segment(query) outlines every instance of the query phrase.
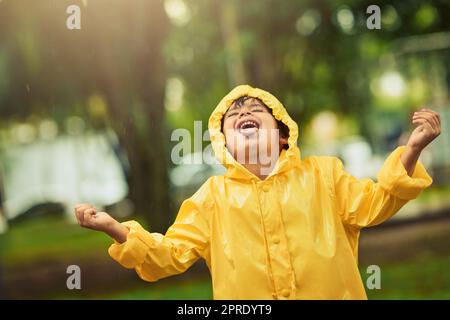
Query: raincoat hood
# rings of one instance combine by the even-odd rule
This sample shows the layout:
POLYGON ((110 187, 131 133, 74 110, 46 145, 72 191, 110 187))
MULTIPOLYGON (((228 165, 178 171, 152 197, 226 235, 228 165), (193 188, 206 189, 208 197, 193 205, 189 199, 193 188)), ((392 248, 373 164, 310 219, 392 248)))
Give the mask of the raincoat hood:
POLYGON ((298 127, 296 122, 291 118, 282 104, 277 98, 268 92, 261 89, 252 87, 248 85, 239 85, 229 92, 219 103, 210 116, 208 125, 212 146, 216 157, 227 169, 226 176, 238 179, 245 179, 258 180, 260 179, 247 170, 244 166, 237 162, 228 150, 226 146, 225 137, 221 129, 221 121, 224 115, 235 100, 243 96, 247 96, 260 99, 266 106, 270 108, 275 119, 283 122, 289 128, 288 149, 281 151, 279 158, 272 172, 269 177, 288 170, 295 166, 299 166, 300 162, 300 151, 297 145, 298 133, 298 127))

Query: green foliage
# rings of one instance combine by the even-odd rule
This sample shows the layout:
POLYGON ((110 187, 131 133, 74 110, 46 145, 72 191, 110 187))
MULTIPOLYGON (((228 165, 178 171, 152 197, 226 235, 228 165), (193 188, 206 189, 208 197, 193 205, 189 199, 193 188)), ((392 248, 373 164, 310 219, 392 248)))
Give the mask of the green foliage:
MULTIPOLYGON (((426 81, 429 57, 412 56, 421 67, 421 71, 409 74, 412 66, 409 62, 410 56, 400 56, 393 61, 392 57, 398 53, 397 41, 411 36, 449 29, 449 22, 443 16, 448 9, 443 1, 431 1, 424 4, 420 1, 383 1, 376 3, 381 7, 383 30, 368 30, 366 26, 366 8, 373 2, 367 1, 311 1, 235 0, 230 2, 236 16, 235 31, 237 35, 247 83, 272 91, 284 103, 295 120, 306 124, 320 110, 330 110, 356 119, 362 134, 369 138, 377 133, 372 131, 370 125, 376 117, 378 108, 399 112, 416 107, 429 99, 432 88, 426 81), (390 99, 374 85, 377 79, 390 70, 397 70, 405 79, 408 89, 401 98, 390 99), (339 13, 343 10, 352 17, 349 25, 343 25, 346 21, 339 18, 339 13), (416 90, 420 86, 420 95, 416 90)), ((224 41, 224 26, 220 23, 224 13, 218 1, 186 1, 187 6, 192 13, 190 20, 181 27, 173 26, 168 38, 165 51, 170 73, 184 80, 185 91, 182 109, 184 114, 189 113, 196 119, 207 120, 211 110, 232 86, 226 60, 231 58, 224 41), (176 59, 183 54, 189 55, 189 59, 176 59)), ((179 114, 172 115, 169 111, 169 123, 176 127, 181 126, 190 129, 191 116, 183 119, 179 114)), ((437 54, 435 64, 446 59, 447 50, 437 54)))

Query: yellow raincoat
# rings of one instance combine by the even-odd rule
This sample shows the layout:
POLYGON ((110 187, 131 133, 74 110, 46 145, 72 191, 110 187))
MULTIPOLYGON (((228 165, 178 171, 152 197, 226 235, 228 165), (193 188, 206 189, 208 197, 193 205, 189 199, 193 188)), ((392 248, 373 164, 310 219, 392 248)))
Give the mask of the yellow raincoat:
POLYGON ((271 93, 244 85, 235 88, 221 100, 209 119, 209 127, 212 144, 216 156, 227 168, 226 175, 210 177, 192 197, 184 201, 174 223, 164 235, 146 231, 135 221, 124 222, 130 231, 126 242, 120 244, 116 242, 108 249, 111 257, 127 268, 134 268, 143 280, 152 281, 183 272, 201 257, 205 260, 211 273, 214 299, 367 299, 357 265, 358 240, 361 228, 376 225, 388 219, 408 201, 417 197, 433 181, 419 161, 411 178, 399 159, 405 147, 399 147, 388 157, 378 175, 378 184, 369 179, 358 180, 345 172, 342 162, 338 158, 312 156, 302 160, 297 146, 298 128, 279 101, 271 93), (221 132, 221 118, 233 101, 243 95, 259 98, 271 109, 275 118, 284 122, 289 129, 288 149, 282 151, 274 170, 265 180, 261 180, 235 161, 226 148, 224 136, 221 132))

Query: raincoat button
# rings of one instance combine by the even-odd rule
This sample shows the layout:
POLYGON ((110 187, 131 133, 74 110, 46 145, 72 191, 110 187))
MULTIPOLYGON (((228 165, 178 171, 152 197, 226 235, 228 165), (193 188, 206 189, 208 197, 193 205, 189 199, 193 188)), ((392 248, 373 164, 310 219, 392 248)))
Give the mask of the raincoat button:
POLYGON ((288 289, 284 289, 282 292, 282 295, 287 298, 290 296, 290 291, 288 289))
POLYGON ((273 243, 275 244, 279 244, 280 242, 280 238, 276 236, 273 238, 273 243))
POLYGON ((268 185, 264 185, 262 189, 264 192, 268 192, 270 188, 269 187, 268 185))

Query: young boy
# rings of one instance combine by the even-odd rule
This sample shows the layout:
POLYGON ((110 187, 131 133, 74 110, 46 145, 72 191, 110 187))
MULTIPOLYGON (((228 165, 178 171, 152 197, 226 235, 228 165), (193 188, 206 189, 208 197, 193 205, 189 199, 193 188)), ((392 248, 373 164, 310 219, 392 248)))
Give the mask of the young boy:
POLYGON ((412 133, 406 146, 399 147, 388 157, 378 175, 378 183, 366 179, 358 180, 345 172, 341 161, 333 157, 309 157, 302 160, 297 146, 298 128, 279 101, 271 93, 242 84, 235 88, 221 100, 209 119, 209 128, 213 149, 217 157, 227 168, 226 175, 210 177, 192 197, 184 201, 174 223, 164 235, 145 231, 135 220, 120 224, 105 212, 97 212, 91 205, 78 205, 75 210, 79 224, 85 227, 105 232, 115 240, 109 249, 111 257, 127 268, 134 268, 143 280, 152 281, 183 272, 200 257, 204 258, 211 273, 214 299, 367 299, 357 265, 358 238, 362 228, 379 224, 392 216, 407 202, 417 197, 423 189, 431 184, 432 180, 418 159, 422 149, 440 134, 440 119, 436 112, 424 108, 413 115, 412 124, 418 125, 412 133), (264 149, 266 157, 277 161, 260 161, 260 157, 249 156, 256 147, 258 156, 264 149), (262 133, 278 129, 281 133, 274 144, 273 135, 262 133))

